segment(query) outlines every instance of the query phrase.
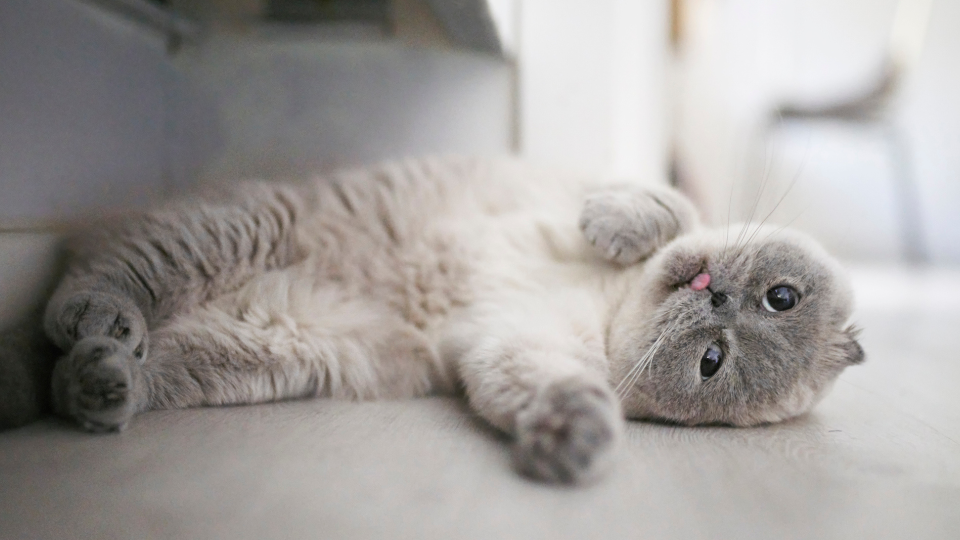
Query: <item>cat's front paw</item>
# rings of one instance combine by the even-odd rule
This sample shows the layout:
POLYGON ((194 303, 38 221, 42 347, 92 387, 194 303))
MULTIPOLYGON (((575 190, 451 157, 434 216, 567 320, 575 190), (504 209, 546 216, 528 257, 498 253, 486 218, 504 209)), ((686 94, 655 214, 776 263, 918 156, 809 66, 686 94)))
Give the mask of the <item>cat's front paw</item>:
POLYGON ((142 313, 129 299, 97 291, 85 291, 72 295, 61 302, 55 301, 50 304, 46 318, 46 331, 51 340, 64 351, 70 351, 76 343, 88 337, 99 336, 112 338, 123 345, 123 348, 142 361, 146 354, 147 338, 147 325, 142 313))
POLYGON ((78 342, 67 356, 60 360, 54 370, 53 383, 54 405, 58 412, 74 419, 88 431, 97 432, 122 431, 137 411, 134 383, 133 369, 137 369, 135 360, 120 342, 114 339, 101 337, 89 337, 78 342))
POLYGON ((678 194, 663 190, 624 187, 596 193, 586 199, 580 216, 579 225, 586 239, 608 260, 624 265, 634 264, 646 258, 692 225, 695 219, 695 210, 678 194))
POLYGON ((570 483, 588 482, 600 476, 611 462, 619 440, 623 422, 617 403, 608 390, 579 380, 569 380, 548 387, 536 397, 529 407, 518 415, 514 456, 516 465, 522 473, 540 480, 570 483))

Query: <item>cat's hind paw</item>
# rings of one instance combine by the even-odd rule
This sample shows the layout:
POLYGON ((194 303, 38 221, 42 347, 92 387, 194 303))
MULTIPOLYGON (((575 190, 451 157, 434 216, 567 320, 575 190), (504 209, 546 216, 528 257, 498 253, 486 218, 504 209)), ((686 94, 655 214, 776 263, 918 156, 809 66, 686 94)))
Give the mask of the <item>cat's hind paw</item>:
POLYGON ((516 467, 525 475, 541 480, 568 483, 582 483, 594 480, 603 474, 612 461, 619 440, 623 422, 617 404, 608 390, 575 380, 552 385, 539 394, 530 406, 518 415, 514 456, 516 467))
POLYGON ((54 372, 54 404, 58 412, 74 419, 85 429, 92 432, 110 432, 123 430, 138 409, 134 393, 134 379, 132 370, 136 369, 135 360, 115 338, 91 337, 82 340, 75 345, 68 356, 59 361, 54 372))
POLYGON ((64 351, 69 351, 80 341, 88 337, 97 336, 109 337, 122 344, 124 349, 134 354, 141 361, 146 355, 146 344, 147 325, 142 313, 129 299, 97 291, 85 291, 73 295, 62 301, 51 302, 46 317, 46 331, 51 340, 64 351))

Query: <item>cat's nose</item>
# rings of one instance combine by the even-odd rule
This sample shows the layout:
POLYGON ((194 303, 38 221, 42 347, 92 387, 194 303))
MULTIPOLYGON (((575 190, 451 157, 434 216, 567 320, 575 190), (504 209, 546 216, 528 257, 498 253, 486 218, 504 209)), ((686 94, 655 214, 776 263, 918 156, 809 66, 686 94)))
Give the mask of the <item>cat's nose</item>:
POLYGON ((722 292, 718 291, 711 291, 711 303, 715 308, 722 306, 730 298, 722 292))

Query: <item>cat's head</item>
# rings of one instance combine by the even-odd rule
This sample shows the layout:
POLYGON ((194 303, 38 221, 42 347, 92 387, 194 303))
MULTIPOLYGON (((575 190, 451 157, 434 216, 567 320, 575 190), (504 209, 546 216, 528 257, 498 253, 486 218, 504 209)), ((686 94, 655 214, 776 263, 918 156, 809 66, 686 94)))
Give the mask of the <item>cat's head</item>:
POLYGON ((738 227, 728 232, 701 232, 678 238, 651 258, 612 323, 608 350, 615 380, 628 417, 653 418, 688 424, 718 424, 749 425, 779 421, 806 412, 825 394, 842 370, 865 359, 854 328, 847 324, 852 310, 852 291, 839 265, 812 240, 796 232, 760 229, 750 242, 737 241, 738 227))

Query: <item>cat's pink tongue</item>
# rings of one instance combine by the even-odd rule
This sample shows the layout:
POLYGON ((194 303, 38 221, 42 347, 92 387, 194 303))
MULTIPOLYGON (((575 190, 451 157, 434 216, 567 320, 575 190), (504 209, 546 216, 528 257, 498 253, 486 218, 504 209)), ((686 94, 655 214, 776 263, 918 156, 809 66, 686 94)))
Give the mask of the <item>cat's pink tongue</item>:
POLYGON ((695 291, 705 290, 710 284, 711 278, 709 274, 705 273, 701 273, 696 276, 693 279, 690 283, 690 288, 695 291))

